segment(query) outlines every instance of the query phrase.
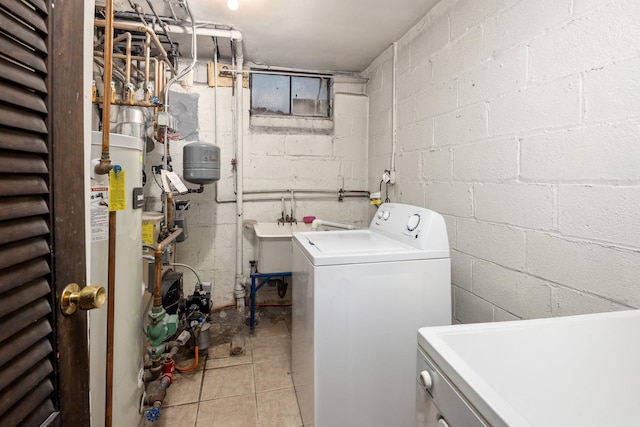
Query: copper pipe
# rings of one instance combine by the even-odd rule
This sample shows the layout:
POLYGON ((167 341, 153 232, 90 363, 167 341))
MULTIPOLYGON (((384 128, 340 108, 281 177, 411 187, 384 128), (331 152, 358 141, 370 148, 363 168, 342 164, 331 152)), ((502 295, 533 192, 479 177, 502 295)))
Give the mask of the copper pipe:
POLYGON ((145 80, 144 85, 146 91, 149 82, 150 70, 150 60, 151 40, 150 35, 147 33, 145 37, 144 51, 145 53, 145 80))
POLYGON ((151 62, 155 63, 154 64, 154 93, 157 97, 158 94, 159 86, 159 61, 155 58, 151 58, 151 62))
POLYGON ((116 211, 109 211, 109 218, 108 245, 108 262, 107 315, 107 344, 106 367, 106 396, 105 423, 106 427, 112 427, 112 405, 113 399, 114 335, 115 303, 115 271, 116 249, 116 211))
MULTIPOLYGON (((124 59, 126 59, 125 66, 126 83, 130 83, 131 79, 131 58, 132 36, 130 32, 127 32, 117 37, 113 40, 113 44, 114 44, 126 38, 126 54, 124 59)), ((118 58, 122 55, 113 54, 113 56, 118 58)))
MULTIPOLYGON (((167 194, 167 225, 168 229, 172 229, 173 227, 173 195, 170 191, 167 194)), ((166 140, 165 143, 167 142, 166 140)))
POLYGON ((164 70, 164 62, 159 62, 158 67, 159 65, 158 72, 158 91, 156 92, 156 96, 158 96, 159 102, 161 105, 163 102, 163 93, 164 79, 166 78, 166 74, 164 70))
POLYGON ((162 256, 165 248, 177 238, 183 231, 180 227, 175 230, 161 242, 157 246, 155 252, 155 266, 154 289, 154 307, 162 307, 162 256))
MULTIPOLYGON (((139 61, 143 60, 145 61, 147 60, 146 56, 137 56, 133 55, 129 57, 131 61, 137 60, 139 61)), ((118 59, 127 59, 127 56, 123 54, 114 53, 111 57, 118 59)), ((103 53, 99 51, 95 51, 93 56, 102 57, 103 57, 103 53)), ((134 65, 132 63, 131 67, 139 74, 141 73, 140 69, 134 65)), ((150 58, 149 61, 157 60, 158 59, 152 58, 150 58)), ((148 79, 148 75, 144 77, 148 79)), ((147 82, 146 80, 145 83, 147 82)))
POLYGON ((102 140, 102 149, 100 161, 95 167, 96 174, 101 175, 107 174, 111 169, 111 163, 109 155, 110 119, 110 87, 112 79, 112 64, 113 42, 113 0, 106 0, 105 4, 106 10, 106 20, 102 21, 104 24, 105 31, 104 54, 105 62, 103 79, 104 81, 103 104, 103 116, 102 121, 103 125, 102 140))
MULTIPOLYGON (((148 101, 134 101, 133 103, 129 101, 120 99, 116 99, 115 101, 110 104, 113 105, 133 106, 144 107, 155 107, 157 106, 148 101)), ((96 103, 100 103, 102 100, 102 98, 96 98, 96 103)))
MULTIPOLYGON (((177 73, 175 69, 169 60, 168 55, 154 31, 150 28, 145 26, 125 23, 117 22, 113 24, 113 28, 123 30, 149 34, 154 44, 160 52, 160 58, 167 64, 174 75, 177 73)), ((104 27, 107 25, 105 21, 101 20, 94 20, 95 26, 104 27)))
MULTIPOLYGON (((112 72, 116 78, 123 82, 125 81, 125 76, 124 72, 116 67, 112 69, 112 72)), ((102 57, 104 53, 100 52, 94 52, 94 55, 93 62, 100 67, 104 69, 104 63, 100 61, 99 61, 97 57, 102 57)), ((100 103, 102 103, 102 98, 98 98, 96 99, 100 99, 100 103)))

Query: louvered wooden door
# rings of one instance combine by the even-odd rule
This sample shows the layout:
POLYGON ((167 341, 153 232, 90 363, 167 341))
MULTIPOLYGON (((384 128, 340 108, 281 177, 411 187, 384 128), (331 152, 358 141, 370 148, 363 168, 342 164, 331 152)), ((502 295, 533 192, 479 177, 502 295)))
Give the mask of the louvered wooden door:
POLYGON ((86 316, 83 312, 68 318, 59 314, 58 296, 69 281, 85 285, 85 263, 83 177, 82 50, 83 2, 64 0, 49 1, 41 0, 0 0, 0 426, 89 426, 88 391, 88 354, 86 338, 86 316))

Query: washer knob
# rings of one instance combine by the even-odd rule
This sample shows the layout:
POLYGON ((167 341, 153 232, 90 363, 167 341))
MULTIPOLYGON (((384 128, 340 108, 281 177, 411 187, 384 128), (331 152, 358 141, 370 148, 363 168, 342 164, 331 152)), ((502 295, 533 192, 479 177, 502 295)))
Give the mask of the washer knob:
POLYGON ((420 218, 419 214, 414 214, 409 217, 407 224, 407 229, 410 231, 414 231, 418 226, 420 222, 420 218))
POLYGON ((389 219, 390 215, 390 211, 385 211, 383 215, 383 218, 385 221, 389 219))
POLYGON ((385 211, 381 210, 379 210, 377 214, 378 218, 381 219, 382 219, 383 215, 384 215, 385 211))
POLYGON ((425 390, 429 390, 432 388, 433 384, 431 376, 429 372, 425 370, 424 370, 420 372, 419 379, 420 383, 425 390))

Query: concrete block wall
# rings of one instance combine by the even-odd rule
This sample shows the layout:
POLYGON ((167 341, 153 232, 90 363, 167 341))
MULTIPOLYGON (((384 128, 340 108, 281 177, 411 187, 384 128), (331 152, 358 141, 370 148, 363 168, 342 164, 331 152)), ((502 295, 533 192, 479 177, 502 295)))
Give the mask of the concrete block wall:
MULTIPOLYGON (((266 125, 252 126, 249 114, 250 92, 246 88, 243 93, 244 157, 244 190, 248 192, 267 190, 310 189, 335 191, 335 195, 326 194, 294 193, 295 216, 300 223, 305 215, 367 227, 371 212, 367 198, 347 198, 339 203, 337 196, 339 189, 367 190, 367 168, 368 100, 362 80, 341 78, 334 83, 334 117, 331 129, 322 131, 313 130, 313 123, 307 123, 307 129, 286 128, 266 125)), ((236 215, 234 175, 231 164, 234 155, 232 112, 234 105, 231 88, 218 88, 218 142, 215 129, 215 90, 206 85, 206 64, 198 63, 186 85, 175 84, 171 90, 198 94, 198 132, 200 140, 218 145, 221 150, 221 178, 217 185, 206 185, 203 193, 179 196, 175 199, 191 199, 191 208, 182 215, 187 218, 189 238, 184 242, 177 244, 177 262, 188 264, 198 271, 203 281, 211 281, 214 286, 214 305, 219 306, 234 302, 236 242, 236 215)), ((281 217, 283 204, 280 198, 284 196, 285 214, 291 214, 291 193, 246 195, 247 198, 273 197, 277 200, 244 203, 244 219, 265 222, 275 222, 281 217)), ((147 210, 161 210, 160 191, 154 182, 150 167, 161 162, 161 146, 148 155, 147 168, 148 183, 145 188, 147 199, 147 210)), ((243 268, 245 276, 249 275, 249 261, 257 258, 253 231, 248 227, 243 229, 243 268)), ((174 169, 181 177, 182 171, 182 147, 185 141, 178 141, 171 144, 174 169)), ((275 291, 265 288, 258 295, 259 300, 280 301, 275 291)), ((189 270, 185 270, 185 292, 192 293, 195 280, 189 270)))
MULTIPOLYGON (((391 188, 392 200, 426 206, 445 215, 451 246, 454 321, 463 323, 546 317, 640 308, 640 77, 640 2, 628 0, 442 0, 398 42, 397 70, 398 152, 396 160, 398 183, 391 188)), ((366 70, 370 100, 369 187, 376 187, 383 170, 391 163, 392 48, 387 49, 366 70)))

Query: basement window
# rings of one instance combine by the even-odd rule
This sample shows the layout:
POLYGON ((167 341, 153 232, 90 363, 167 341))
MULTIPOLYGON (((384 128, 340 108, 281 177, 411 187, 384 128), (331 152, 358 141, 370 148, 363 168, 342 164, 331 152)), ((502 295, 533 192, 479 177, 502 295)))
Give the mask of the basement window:
POLYGON ((331 77, 314 77, 290 75, 268 74, 252 73, 251 78, 251 114, 255 115, 288 117, 308 117, 329 119, 331 114, 330 95, 331 77))

